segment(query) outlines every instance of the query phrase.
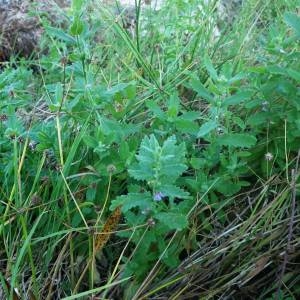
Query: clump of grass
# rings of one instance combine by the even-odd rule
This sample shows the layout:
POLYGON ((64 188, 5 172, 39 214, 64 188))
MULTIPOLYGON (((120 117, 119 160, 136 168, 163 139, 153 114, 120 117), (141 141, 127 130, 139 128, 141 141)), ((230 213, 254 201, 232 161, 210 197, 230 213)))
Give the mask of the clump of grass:
MULTIPOLYGON (((217 226, 208 233, 202 224, 196 224, 196 231, 199 237, 198 249, 186 257, 177 269, 165 275, 165 279, 158 282, 154 277, 150 277, 150 284, 141 290, 140 298, 158 297, 190 299, 194 297, 209 299, 216 297, 221 298, 231 297, 236 298, 248 298, 265 299, 271 296, 281 298, 284 293, 281 289, 283 282, 285 286, 289 286, 289 296, 293 296, 298 293, 298 285, 296 279, 299 275, 298 269, 292 267, 299 259, 298 251, 299 243, 297 238, 299 232, 297 224, 299 216, 294 209, 295 185, 283 187, 277 184, 280 178, 270 178, 264 185, 237 197, 234 201, 235 207, 226 212, 227 217, 234 214, 233 220, 226 227, 221 229, 217 226)), ((216 217, 213 213, 209 218, 209 222, 214 223, 216 217)))

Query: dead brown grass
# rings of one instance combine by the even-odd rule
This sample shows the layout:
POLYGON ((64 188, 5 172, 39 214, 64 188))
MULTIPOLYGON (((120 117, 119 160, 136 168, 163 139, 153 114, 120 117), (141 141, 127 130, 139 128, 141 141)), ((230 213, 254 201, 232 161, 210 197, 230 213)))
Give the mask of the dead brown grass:
POLYGON ((69 1, 65 0, 58 0, 54 1, 48 0, 42 1, 8 1, 6 4, 0 3, 0 63, 9 60, 11 56, 18 56, 28 58, 35 52, 40 51, 39 44, 43 30, 41 26, 39 18, 35 14, 36 11, 51 16, 51 19, 54 23, 59 21, 59 17, 57 14, 57 7, 63 8, 67 6, 69 1))

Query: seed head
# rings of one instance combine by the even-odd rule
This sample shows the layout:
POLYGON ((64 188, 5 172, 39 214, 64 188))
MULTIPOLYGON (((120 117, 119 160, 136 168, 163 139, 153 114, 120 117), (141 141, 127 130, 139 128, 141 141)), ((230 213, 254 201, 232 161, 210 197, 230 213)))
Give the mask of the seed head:
POLYGON ((152 218, 151 218, 147 220, 148 226, 150 227, 154 227, 156 223, 154 219, 152 218))
POLYGON ((111 164, 107 166, 107 172, 110 174, 114 173, 116 170, 116 169, 115 165, 111 164))
POLYGON ((265 159, 268 161, 272 161, 274 157, 272 153, 269 152, 265 154, 265 159))

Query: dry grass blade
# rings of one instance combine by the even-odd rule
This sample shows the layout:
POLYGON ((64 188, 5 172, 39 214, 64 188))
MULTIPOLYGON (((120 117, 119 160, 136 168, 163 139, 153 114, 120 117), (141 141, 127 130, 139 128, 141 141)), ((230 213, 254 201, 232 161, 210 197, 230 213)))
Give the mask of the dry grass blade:
MULTIPOLYGON (((21 299, 15 290, 16 289, 12 289, 10 284, 5 278, 2 278, 6 286, 7 291, 8 293, 12 290, 12 300, 19 300, 21 299)), ((1 287, 0 285, 0 299, 5 299, 5 293, 1 287)))
POLYGON ((292 169, 292 173, 291 176, 292 180, 291 185, 292 193, 291 198, 292 196, 291 207, 291 213, 288 231, 288 235, 287 242, 286 250, 284 254, 284 258, 282 266, 280 275, 279 276, 279 283, 277 291, 277 299, 279 299, 280 288, 281 288, 283 279, 288 261, 288 254, 291 253, 291 244, 294 227, 295 216, 296 208, 296 199, 297 189, 296 187, 297 179, 299 175, 299 167, 300 149, 298 152, 295 169, 292 169))
MULTIPOLYGON (((300 217, 299 213, 295 208, 293 220, 293 236, 289 232, 290 217, 287 213, 291 204, 290 194, 293 187, 285 187, 268 204, 260 203, 254 212, 251 208, 239 213, 240 218, 236 219, 220 232, 203 238, 201 243, 201 247, 183 261, 176 271, 171 272, 158 283, 154 283, 142 292, 141 298, 152 296, 167 299, 176 299, 179 295, 180 299, 190 299, 197 296, 203 299, 212 299, 216 297, 220 299, 228 298, 232 299, 262 299, 271 292, 276 292, 278 286, 275 280, 278 267, 285 261, 284 255, 287 248, 287 241, 282 240, 282 236, 289 236, 289 248, 293 250, 285 264, 291 266, 299 261, 300 256, 299 227, 300 217), (184 288, 188 285, 188 289, 184 288)), ((293 286, 293 279, 300 275, 300 269, 287 267, 281 279, 285 284, 288 280, 288 286, 293 286)), ((260 195, 251 203, 259 203, 260 195)), ((263 193, 268 192, 263 189, 263 193)))
POLYGON ((58 272, 60 267, 61 267, 64 256, 64 255, 71 240, 72 236, 70 233, 61 251, 60 252, 54 265, 53 268, 50 273, 49 276, 51 276, 48 281, 51 281, 46 284, 46 287, 49 286, 47 290, 48 290, 48 292, 46 298, 48 300, 50 300, 53 295, 52 294, 53 286, 58 272))

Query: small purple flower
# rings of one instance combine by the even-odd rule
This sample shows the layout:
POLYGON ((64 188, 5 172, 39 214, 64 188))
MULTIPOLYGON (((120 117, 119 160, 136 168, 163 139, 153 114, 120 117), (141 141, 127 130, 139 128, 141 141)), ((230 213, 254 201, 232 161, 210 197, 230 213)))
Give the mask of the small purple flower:
POLYGON ((158 192, 154 194, 153 199, 155 201, 161 201, 164 196, 165 198, 165 196, 162 192, 158 192))

